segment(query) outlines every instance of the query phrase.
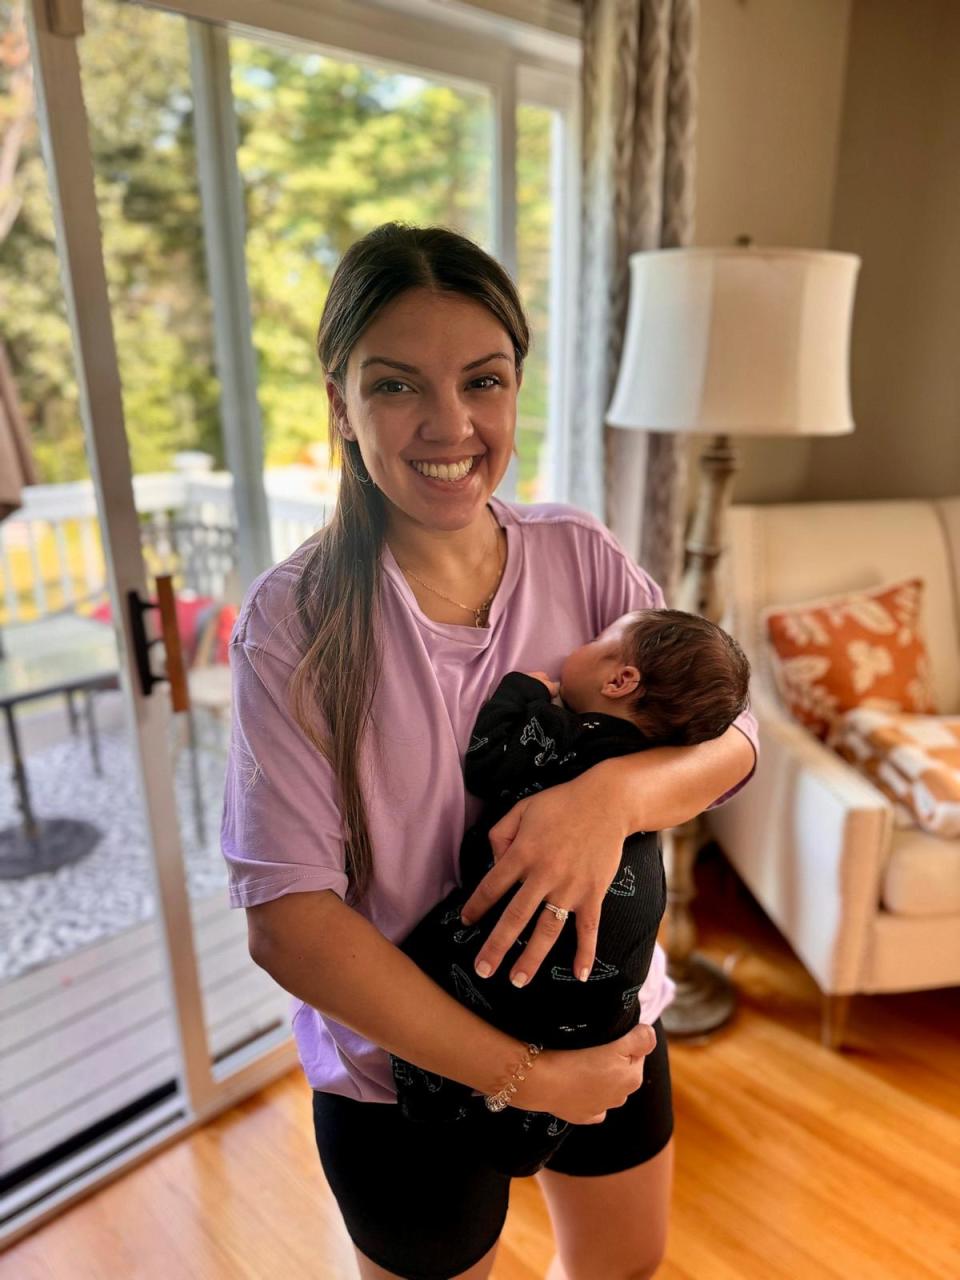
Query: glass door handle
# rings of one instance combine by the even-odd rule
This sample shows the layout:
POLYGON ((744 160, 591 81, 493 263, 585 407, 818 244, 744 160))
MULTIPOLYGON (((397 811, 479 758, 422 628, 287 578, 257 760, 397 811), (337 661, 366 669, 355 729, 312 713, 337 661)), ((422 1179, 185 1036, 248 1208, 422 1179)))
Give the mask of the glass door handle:
POLYGON ((137 590, 131 589, 127 594, 136 663, 143 695, 150 696, 155 685, 165 682, 170 684, 172 711, 177 712, 189 710, 189 695, 184 659, 177 622, 174 592, 171 575, 158 575, 155 580, 157 592, 157 600, 142 600, 137 590), (153 672, 150 661, 150 648, 161 643, 165 649, 166 665, 164 674, 158 675, 153 672), (161 636, 148 638, 145 621, 145 613, 157 609, 160 615, 161 636))

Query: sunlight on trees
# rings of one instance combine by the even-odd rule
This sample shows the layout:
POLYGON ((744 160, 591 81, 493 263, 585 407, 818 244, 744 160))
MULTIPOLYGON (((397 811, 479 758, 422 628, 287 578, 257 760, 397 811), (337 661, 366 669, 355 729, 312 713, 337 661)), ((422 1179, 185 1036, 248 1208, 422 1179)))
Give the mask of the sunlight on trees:
MULTIPOLYGON (((317 322, 337 260, 354 240, 385 220, 450 226, 490 248, 492 112, 488 94, 236 37, 229 46, 246 214, 246 255, 267 466, 317 460, 317 443, 326 441, 326 405, 314 348, 317 322)), ((202 449, 224 465, 196 164, 186 27, 181 18, 102 0, 86 0, 87 32, 79 43, 129 443, 136 471, 164 470, 178 450, 202 449)), ((32 104, 32 84, 22 25, 22 0, 0 0, 0 322, 44 482, 62 482, 87 476, 71 349, 54 243, 51 207, 32 104)), ((552 213, 549 185, 553 119, 547 109, 523 105, 518 112, 518 281, 534 335, 519 408, 520 497, 532 501, 547 412, 547 334, 552 213)))

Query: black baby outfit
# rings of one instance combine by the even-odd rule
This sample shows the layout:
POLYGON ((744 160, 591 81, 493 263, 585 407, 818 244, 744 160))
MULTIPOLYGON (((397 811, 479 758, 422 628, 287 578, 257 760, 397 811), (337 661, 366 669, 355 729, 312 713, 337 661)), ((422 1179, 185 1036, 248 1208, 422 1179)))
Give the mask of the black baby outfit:
MULTIPOLYGON (((478 715, 464 761, 465 786, 487 802, 480 820, 465 833, 460 852, 461 884, 422 919, 400 947, 441 987, 486 1020, 520 1040, 555 1049, 578 1049, 609 1042, 628 1032, 639 1020, 638 992, 647 974, 667 896, 658 832, 637 832, 625 840, 620 866, 602 907, 595 961, 587 983, 579 982, 572 970, 577 948, 575 917, 571 916, 537 973, 522 989, 514 988, 507 976, 536 924, 538 912, 490 978, 479 979, 472 965, 513 891, 470 927, 461 924, 460 910, 493 863, 487 832, 523 797, 567 781, 601 761, 657 745, 626 719, 601 713, 577 713, 553 703, 544 682, 515 671, 506 676, 478 715)), ((517 1176, 532 1174, 542 1167, 571 1127, 568 1123, 548 1114, 511 1108, 492 1114, 468 1086, 431 1073, 391 1056, 399 1105, 412 1120, 456 1120, 464 1125, 464 1141, 477 1145, 496 1169, 517 1176)))

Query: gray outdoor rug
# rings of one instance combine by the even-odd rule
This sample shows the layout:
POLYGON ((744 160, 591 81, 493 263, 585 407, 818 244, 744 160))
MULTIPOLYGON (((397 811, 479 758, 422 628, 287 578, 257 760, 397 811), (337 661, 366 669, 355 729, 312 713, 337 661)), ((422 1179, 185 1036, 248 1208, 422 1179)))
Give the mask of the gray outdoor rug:
MULTIPOLYGON (((87 821, 102 833, 92 851, 75 863, 50 872, 0 882, 0 981, 9 979, 153 918, 156 907, 139 783, 135 774, 133 746, 125 730, 105 730, 101 732, 102 778, 94 773, 86 738, 82 735, 30 753, 27 764, 33 807, 38 819, 63 817, 87 821)), ((198 755, 207 831, 204 847, 196 836, 188 749, 179 750, 175 771, 175 788, 189 895, 196 899, 222 889, 226 906, 226 872, 218 841, 225 766, 225 751, 208 724, 198 755)), ((20 822, 8 766, 0 770, 0 830, 20 822)))

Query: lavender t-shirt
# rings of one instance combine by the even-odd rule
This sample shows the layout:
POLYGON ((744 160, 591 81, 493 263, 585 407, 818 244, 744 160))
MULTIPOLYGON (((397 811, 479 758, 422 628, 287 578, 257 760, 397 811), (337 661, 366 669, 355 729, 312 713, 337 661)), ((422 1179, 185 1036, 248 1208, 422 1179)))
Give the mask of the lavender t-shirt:
MULTIPOLYGON (((424 615, 386 543, 381 556, 381 643, 384 669, 372 708, 377 731, 361 744, 359 765, 375 867, 373 885, 359 909, 390 941, 398 942, 457 881, 458 853, 463 833, 478 817, 482 802, 465 791, 461 766, 478 709, 508 671, 543 669, 556 678, 564 658, 628 610, 664 605, 660 587, 633 563, 601 521, 569 505, 506 503, 494 497, 489 503, 507 534, 507 561, 486 628, 435 622, 424 615)), ((221 833, 222 850, 228 863, 231 906, 248 907, 294 892, 332 890, 343 898, 347 887, 342 824, 334 772, 296 723, 287 706, 287 686, 303 651, 295 610, 295 586, 310 548, 301 548, 252 583, 231 638, 233 718, 221 833)), ((293 1007, 293 1029, 301 1062, 311 1087, 370 1101, 393 1101, 396 1097, 388 1058, 383 1050, 297 999, 293 1007)), ((673 995, 659 946, 640 994, 643 1021, 653 1022, 673 995)), ((748 711, 735 722, 756 748, 756 722, 748 711)))

